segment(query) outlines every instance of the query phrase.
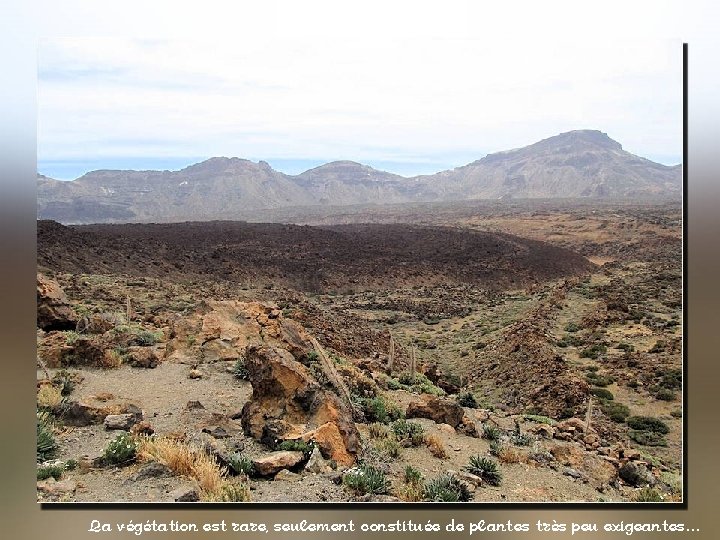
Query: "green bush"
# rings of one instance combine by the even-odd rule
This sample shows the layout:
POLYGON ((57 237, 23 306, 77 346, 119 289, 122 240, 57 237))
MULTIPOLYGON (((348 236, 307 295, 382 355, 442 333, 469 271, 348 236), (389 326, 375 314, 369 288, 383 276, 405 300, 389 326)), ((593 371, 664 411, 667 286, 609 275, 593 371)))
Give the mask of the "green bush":
POLYGON ((633 498, 634 502, 662 502, 663 499, 660 493, 654 488, 647 487, 638 491, 633 498))
POLYGON ((49 465, 43 465, 37 468, 37 481, 45 480, 51 477, 56 480, 60 479, 65 469, 62 464, 53 464, 49 465))
POLYGON ((241 380, 249 380, 249 373, 246 364, 245 358, 239 358, 235 363, 233 367, 232 372, 235 378, 241 380))
POLYGON ((632 416, 627 419, 627 423, 629 427, 635 430, 648 431, 661 434, 665 434, 669 433, 669 427, 661 420, 657 418, 644 416, 632 416))
POLYGON ((573 322, 569 322, 565 327, 564 330, 567 332, 573 333, 577 332, 582 329, 579 325, 573 322))
POLYGON ((306 456, 310 455, 315 447, 315 444, 312 442, 307 442, 297 439, 299 440, 286 440, 281 442, 278 446, 278 450, 287 451, 296 451, 303 452, 306 456))
POLYGON ((533 414, 524 414, 524 419, 537 423, 553 425, 557 422, 555 420, 546 416, 539 415, 533 414))
POLYGON ((137 344, 141 346, 149 346, 153 345, 159 341, 162 336, 162 332, 154 333, 150 331, 144 330, 140 330, 134 335, 133 341, 137 344))
POLYGON ((587 372, 586 379, 588 383, 597 387, 605 387, 609 385, 614 383, 614 379, 609 376, 605 376, 601 375, 596 372, 587 372))
POLYGON ((249 457, 245 456, 238 452, 235 452, 228 457, 228 464, 232 472, 239 475, 252 476, 255 472, 253 461, 249 457))
POLYGON ((502 479, 502 475, 496 462, 488 458, 477 455, 474 455, 469 458, 469 465, 464 468, 475 475, 480 477, 489 484, 495 486, 499 486, 502 479))
POLYGON ((444 473, 439 476, 427 482, 424 487, 424 498, 432 502, 466 502, 471 500, 472 496, 467 485, 451 474, 444 473))
POLYGON ((343 484, 357 493, 366 494, 383 494, 388 491, 389 483, 384 472, 379 469, 367 464, 361 464, 348 470, 343 477, 343 484))
POLYGON ((403 481, 407 484, 418 484, 422 482, 423 478, 422 473, 411 465, 407 465, 404 470, 403 475, 403 481))
POLYGON ((459 405, 465 407, 473 408, 477 408, 478 403, 474 395, 470 392, 463 392, 457 396, 456 400, 459 405))
POLYGON ((109 443, 105 449, 103 455, 103 462, 108 465, 123 466, 131 463, 135 461, 137 453, 137 442, 127 433, 122 433, 109 443))
POLYGON ((606 353, 607 349, 606 345, 596 343, 582 350, 579 357, 584 358, 597 359, 601 355, 606 353))
POLYGON ((661 380, 660 384, 661 386, 670 390, 678 390, 682 388, 682 370, 678 369, 669 369, 661 372, 661 380))
POLYGON ((374 443, 375 448, 380 454, 380 458, 384 461, 400 459, 402 448, 399 442, 394 438, 387 437, 389 438, 380 439, 374 443))
POLYGON ((37 411, 36 416, 37 428, 36 453, 37 462, 42 462, 54 458, 57 454, 58 446, 53 433, 51 418, 50 414, 46 411, 37 411))
POLYGON ((489 445, 489 453, 497 457, 502 453, 505 448, 505 446, 501 441, 497 440, 492 440, 489 445))
POLYGON ((368 422, 379 422, 385 424, 389 422, 389 418, 385 402, 383 398, 378 396, 374 398, 364 398, 360 401, 362 410, 364 414, 365 418, 368 422))
POLYGON ((214 502, 246 502, 250 500, 250 490, 248 485, 244 483, 228 482, 224 482, 218 491, 214 493, 209 497, 209 501, 214 502))
POLYGON ((483 424, 483 429, 482 438, 492 441, 499 440, 503 433, 499 427, 488 424, 483 424))
POLYGON ((614 401, 604 400, 600 402, 600 407, 603 413, 616 423, 624 423, 630 414, 629 408, 624 404, 614 401))
POLYGON ((411 422, 404 419, 399 419, 392 423, 392 429, 399 442, 408 441, 411 445, 416 447, 422 445, 424 440, 424 431, 423 426, 415 422, 411 422))
POLYGON ((676 393, 671 390, 667 388, 660 388, 655 394, 655 398, 662 401, 674 401, 677 397, 676 393))
POLYGON ((511 437, 513 444, 520 446, 526 447, 531 445, 534 440, 532 436, 526 433, 513 433, 511 437))
POLYGON ((604 388, 592 388, 590 391, 591 394, 601 399, 608 400, 614 400, 614 395, 610 391, 604 388))
POLYGON ((667 442, 665 438, 662 434, 651 431, 637 430, 630 430, 628 434, 629 438, 641 445, 648 446, 667 446, 667 442))

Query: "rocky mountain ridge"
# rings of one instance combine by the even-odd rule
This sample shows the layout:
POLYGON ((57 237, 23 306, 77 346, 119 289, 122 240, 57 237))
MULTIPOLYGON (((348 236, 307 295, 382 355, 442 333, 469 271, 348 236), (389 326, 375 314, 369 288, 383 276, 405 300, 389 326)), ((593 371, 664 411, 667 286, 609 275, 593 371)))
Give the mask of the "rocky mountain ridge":
POLYGON ((665 166, 631 154, 605 134, 594 130, 579 130, 561 134, 522 148, 495 153, 464 166, 434 174, 407 178, 350 161, 328 163, 294 176, 275 171, 268 163, 235 158, 215 157, 177 171, 98 170, 90 172, 73 181, 59 181, 38 174, 38 217, 71 224, 113 222, 172 222, 194 220, 243 219, 250 213, 277 208, 384 204, 485 199, 538 198, 625 198, 660 197, 679 198, 682 191, 682 166, 665 166))

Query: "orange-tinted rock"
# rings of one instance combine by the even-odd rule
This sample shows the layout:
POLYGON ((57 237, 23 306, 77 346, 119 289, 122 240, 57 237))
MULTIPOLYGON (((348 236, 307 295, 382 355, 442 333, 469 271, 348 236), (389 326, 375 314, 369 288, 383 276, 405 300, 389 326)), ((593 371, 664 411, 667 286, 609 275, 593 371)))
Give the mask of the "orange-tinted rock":
POLYGON ((66 295, 57 282, 39 273, 37 275, 37 326, 42 329, 47 331, 52 330, 75 330, 78 318, 75 312, 69 305, 66 295))
POLYGON ((260 476, 270 476, 278 472, 283 469, 289 469, 299 464, 304 458, 304 453, 296 451, 281 451, 274 452, 266 456, 253 460, 254 469, 260 476))
POLYGON ((463 407, 452 401, 428 395, 423 395, 417 400, 409 403, 406 412, 407 418, 427 418, 432 420, 439 424, 447 424, 460 432, 473 437, 478 437, 478 433, 474 421, 467 416, 463 407))

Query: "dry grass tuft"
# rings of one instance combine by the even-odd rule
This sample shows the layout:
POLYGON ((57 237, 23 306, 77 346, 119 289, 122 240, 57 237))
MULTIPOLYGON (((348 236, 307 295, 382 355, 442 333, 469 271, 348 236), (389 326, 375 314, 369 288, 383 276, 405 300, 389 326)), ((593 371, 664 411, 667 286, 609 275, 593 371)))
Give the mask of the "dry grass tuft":
POLYGON ((37 404, 40 408, 47 409, 53 409, 61 403, 62 397, 60 389, 52 385, 45 384, 40 387, 37 393, 37 404))
POLYGON ((99 362, 99 367, 111 369, 120 367, 123 363, 123 359, 120 353, 115 350, 111 349, 106 349, 102 358, 99 362))
POLYGON ((390 429, 385 425, 376 421, 368 426, 368 431, 371 438, 376 439, 384 439, 389 437, 390 433, 390 429))
POLYGON ((497 457, 500 462, 505 464, 522 463, 526 463, 528 459, 527 455, 523 452, 515 448, 506 445, 502 445, 497 451, 497 457))
POLYGON ((395 491, 395 495, 401 500, 409 502, 418 502, 423 500, 424 492, 424 485, 421 481, 420 483, 402 483, 395 491))
POLYGON ((442 441, 438 435, 434 434, 425 435, 424 441, 430 452, 434 456, 441 459, 446 459, 448 456, 447 451, 442 441))
POLYGON ((196 480, 205 497, 209 498, 220 493, 223 488, 226 471, 217 464, 212 457, 205 453, 192 448, 182 442, 165 438, 141 438, 138 450, 138 459, 142 461, 158 461, 179 475, 187 476, 196 480))

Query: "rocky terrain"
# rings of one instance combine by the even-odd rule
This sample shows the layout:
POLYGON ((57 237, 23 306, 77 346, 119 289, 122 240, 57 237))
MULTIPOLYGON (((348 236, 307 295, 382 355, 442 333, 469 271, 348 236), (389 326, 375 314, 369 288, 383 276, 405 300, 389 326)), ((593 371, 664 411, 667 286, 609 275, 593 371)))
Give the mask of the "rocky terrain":
POLYGON ((405 206, 374 214, 388 225, 359 225, 365 210, 320 218, 323 227, 216 222, 167 225, 102 225, 67 227, 51 222, 38 222, 38 501, 511 501, 682 501, 681 214, 678 204, 505 203, 491 205, 405 206))
POLYGON ((70 224, 88 223, 167 222, 248 219, 267 222, 277 210, 298 207, 323 209, 329 206, 368 205, 516 198, 659 198, 681 199, 682 171, 680 166, 665 166, 634 155, 622 149, 620 144, 599 131, 580 130, 560 134, 523 148, 488 155, 467 165, 435 174, 407 178, 348 161, 328 163, 295 176, 280 173, 264 162, 255 163, 245 159, 216 157, 178 171, 148 171, 106 170, 92 171, 73 181, 60 181, 38 175, 38 217, 70 224))

